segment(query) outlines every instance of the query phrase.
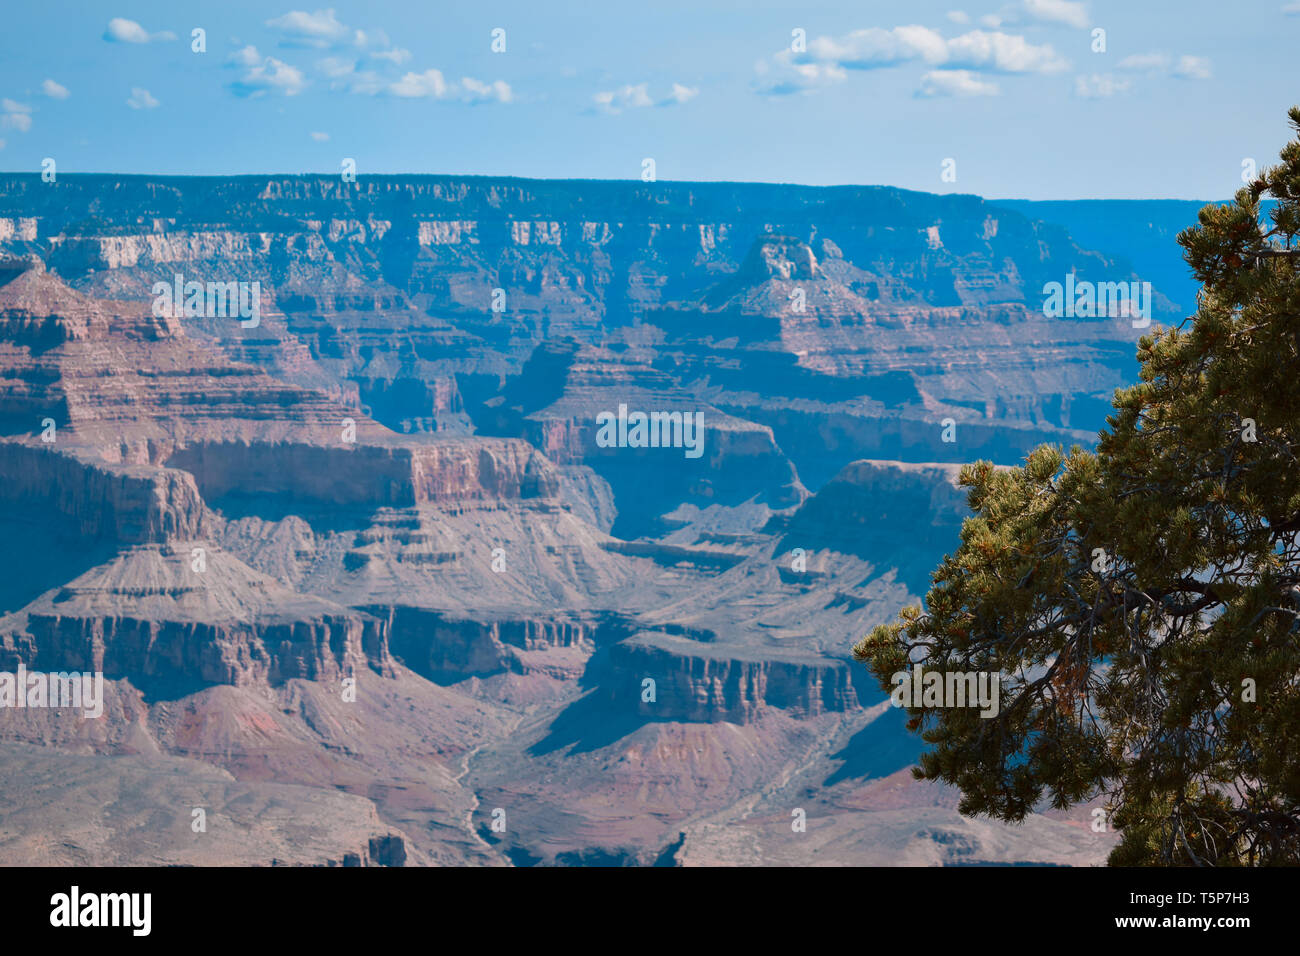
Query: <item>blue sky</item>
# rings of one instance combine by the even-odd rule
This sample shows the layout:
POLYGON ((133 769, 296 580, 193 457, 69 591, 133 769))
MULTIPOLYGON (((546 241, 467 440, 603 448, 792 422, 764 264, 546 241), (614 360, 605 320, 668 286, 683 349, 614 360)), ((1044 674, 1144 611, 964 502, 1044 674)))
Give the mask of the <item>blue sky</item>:
POLYGON ((60 172, 99 171, 166 174, 338 173, 343 157, 355 158, 358 174, 407 172, 616 179, 640 178, 643 158, 654 158, 659 179, 875 184, 1006 198, 1224 198, 1239 185, 1243 159, 1270 162, 1286 138, 1285 108, 1300 101, 1300 0, 1087 0, 856 2, 541 0, 518 2, 284 2, 45 1, 7 5, 0 54, 0 171, 39 171, 43 157, 55 157, 60 172), (191 52, 195 27, 205 30, 206 53, 191 52), (955 159, 955 182, 942 180, 945 159, 955 159), (504 30, 505 52, 491 50, 496 28, 504 30), (1105 52, 1094 52, 1096 29, 1105 30, 1105 52))

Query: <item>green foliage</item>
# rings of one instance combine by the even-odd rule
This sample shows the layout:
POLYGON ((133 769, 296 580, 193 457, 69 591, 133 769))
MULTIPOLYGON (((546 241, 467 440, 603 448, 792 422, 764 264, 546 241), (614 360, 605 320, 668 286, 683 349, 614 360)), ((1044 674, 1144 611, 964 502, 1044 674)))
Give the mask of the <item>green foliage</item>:
MULTIPOLYGON (((1181 328, 1157 330, 1139 341, 1140 383, 1118 391, 1096 452, 1039 447, 1019 469, 969 464, 959 476, 973 512, 962 528, 960 546, 936 569, 924 608, 907 608, 896 623, 878 627, 853 649, 888 691, 892 674, 918 660, 927 670, 1000 672, 1001 713, 989 719, 968 708, 910 708, 911 725, 930 746, 917 773, 961 789, 961 812, 1017 821, 1046 802, 1059 809, 1102 796, 1121 835, 1112 865, 1259 865, 1300 863, 1300 273, 1300 141, 1298 137, 1230 205, 1207 206, 1177 240, 1202 287, 1195 316, 1181 328), (1267 194, 1278 201, 1267 226, 1260 225, 1260 199, 1267 194)), ((1291 125, 1300 135, 1300 106, 1289 110, 1291 125)))

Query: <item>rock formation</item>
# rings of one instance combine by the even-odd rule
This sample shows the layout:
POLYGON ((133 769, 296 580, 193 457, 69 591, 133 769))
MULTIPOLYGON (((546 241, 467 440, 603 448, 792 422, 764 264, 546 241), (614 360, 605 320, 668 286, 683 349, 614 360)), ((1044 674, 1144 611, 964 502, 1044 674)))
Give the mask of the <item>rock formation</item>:
MULTIPOLYGON (((981 457, 1012 464, 1038 441, 1089 442, 1112 389, 1126 378, 1138 329, 1112 316, 1054 319, 1043 315, 1041 287, 1068 274, 1120 282, 1133 276, 1120 255, 1081 248, 1065 230, 971 196, 733 184, 636 184, 375 176, 351 185, 320 177, 177 178, 61 176, 56 190, 27 175, 0 177, 0 527, 17 546, 0 559, 0 668, 104 673, 104 716, 46 709, 0 709, 0 747, 45 786, 39 798, 2 801, 2 862, 412 864, 1096 861, 1107 848, 1068 815, 1036 817, 1029 832, 962 822, 950 794, 899 783, 916 751, 848 648, 864 631, 923 594, 933 562, 955 545, 966 502, 954 483, 957 463, 981 457), (256 322, 199 305, 160 308, 154 288, 179 282, 258 292, 256 322), (664 424, 664 442, 599 431, 609 415, 642 414, 664 424), (186 804, 202 798, 220 824, 206 843, 189 839, 186 804), (77 822, 80 809, 101 800, 123 808, 110 830, 77 822), (800 847, 781 840, 795 806, 817 821, 800 847), (284 813, 318 820, 288 834, 284 813), (681 429, 699 419, 698 447, 681 429)), ((1172 301, 1157 297, 1157 319, 1176 315, 1172 301)))

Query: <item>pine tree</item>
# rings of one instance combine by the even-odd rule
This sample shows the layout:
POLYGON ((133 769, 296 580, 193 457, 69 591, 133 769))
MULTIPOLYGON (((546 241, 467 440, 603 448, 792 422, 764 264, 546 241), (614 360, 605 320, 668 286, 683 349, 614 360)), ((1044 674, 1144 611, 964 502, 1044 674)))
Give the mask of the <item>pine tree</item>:
POLYGON ((910 725, 931 746, 914 772, 961 789, 960 811, 1016 822, 1046 804, 1062 809, 1101 796, 1121 837, 1109 861, 1121 865, 1259 865, 1300 863, 1300 273, 1300 106, 1288 112, 1297 138, 1228 205, 1208 205, 1177 239, 1201 287, 1195 315, 1179 328, 1159 329, 1139 340, 1140 383, 1118 390, 1095 451, 1040 446, 1016 469, 970 464, 959 475, 973 513, 961 530, 959 547, 936 569, 924 607, 906 608, 895 623, 879 626, 853 649, 888 691, 894 674, 920 663, 926 670, 998 673, 1002 684, 998 716, 982 718, 976 708, 909 707, 910 725), (1276 200, 1261 220, 1261 198, 1276 200))

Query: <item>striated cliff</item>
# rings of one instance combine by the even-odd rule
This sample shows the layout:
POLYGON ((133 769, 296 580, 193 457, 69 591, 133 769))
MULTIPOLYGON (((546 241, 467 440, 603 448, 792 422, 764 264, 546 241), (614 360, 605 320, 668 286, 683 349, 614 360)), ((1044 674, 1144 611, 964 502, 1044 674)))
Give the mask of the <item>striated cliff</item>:
POLYGON ((904 540, 927 551, 957 541, 956 532, 969 512, 965 494, 956 484, 959 465, 864 460, 850 463, 786 519, 774 523, 773 530, 784 530, 784 544, 828 549, 869 559, 904 540))
POLYGON ((10 616, 0 634, 10 654, 35 669, 103 672, 108 679, 127 678, 156 692, 189 691, 211 683, 238 686, 276 684, 296 678, 336 683, 364 667, 380 673, 391 672, 387 622, 315 597, 296 594, 224 552, 148 545, 129 548, 105 565, 90 570, 10 616))
POLYGON ((639 700, 638 713, 658 720, 673 720, 750 723, 766 708, 776 708, 801 717, 815 717, 824 713, 856 710, 861 706, 846 661, 789 658, 778 650, 762 649, 714 648, 679 635, 642 632, 611 648, 608 665, 617 677, 602 683, 608 695, 639 700), (643 693, 645 679, 654 680, 655 700, 646 701, 643 693))
MULTIPOLYGON (((275 862, 346 863, 654 862, 741 852, 726 834, 788 824, 792 804, 835 817, 845 845, 877 831, 919 860, 952 829, 952 813, 907 816, 933 795, 902 793, 898 819, 842 817, 915 757, 849 649, 864 631, 924 594, 933 562, 954 545, 966 508, 953 482, 956 463, 983 456, 1011 464, 1038 441, 1088 442, 1113 388, 1126 378, 1138 330, 1109 316, 1051 320, 1041 311, 1041 286, 1069 275, 1117 282, 1134 276, 1120 255, 1080 246, 1066 231, 977 198, 883 189, 718 184, 553 182, 437 176, 171 178, 0 175, 0 528, 31 551, 6 554, 0 573, 0 667, 103 670, 111 683, 103 721, 49 712, 0 712, 0 737, 89 754, 135 795, 126 813, 152 813, 148 793, 174 794, 173 778, 115 759, 185 757, 236 781, 180 774, 225 813, 274 803, 261 786, 307 789, 278 796, 326 822, 280 843, 247 817, 216 857, 257 859, 247 843, 263 840, 275 862), (174 315, 154 308, 153 285, 180 277, 200 283, 258 283, 258 323, 202 308, 174 315), (611 440, 599 424, 620 410, 702 421, 697 443, 611 440), (509 813, 507 834, 491 829, 495 809, 509 813)), ((169 829, 156 843, 99 832, 109 860, 206 861, 169 829)), ((807 852, 754 839, 754 858, 808 862, 807 852)), ((107 795, 79 779, 54 798, 73 808, 107 795)), ((988 833, 979 854, 1026 860, 1014 840, 988 833)), ((0 842, 0 854, 37 852, 35 842, 0 842)), ((1157 288, 1156 321, 1177 314, 1157 288)), ((1064 839, 1057 855, 1085 855, 1064 839)))
POLYGON ((108 538, 124 544, 196 539, 206 534, 205 507, 192 474, 180 470, 107 463, 56 450, 49 445, 0 440, 0 502, 5 508, 48 507, 72 522, 80 535, 88 539, 108 538))
POLYGON ((548 461, 527 443, 504 440, 441 439, 416 445, 363 445, 340 442, 326 446, 292 442, 262 443, 192 443, 170 454, 166 464, 193 475, 204 495, 215 500, 230 495, 288 497, 302 507, 361 506, 373 510, 385 507, 407 507, 428 503, 444 504, 478 500, 503 500, 550 496, 557 490, 558 480, 548 461))
POLYGON ((411 669, 439 683, 453 683, 472 677, 485 677, 509 671, 523 675, 533 670, 552 671, 547 655, 524 653, 571 647, 589 655, 599 644, 615 642, 627 633, 628 621, 616 613, 568 613, 527 618, 505 619, 460 617, 426 608, 397 606, 368 608, 371 613, 387 622, 392 653, 411 669))
POLYGON ((571 337, 541 344, 508 387, 482 413, 479 420, 484 430, 523 437, 560 465, 586 465, 608 482, 621 509, 612 531, 621 537, 635 537, 662 529, 661 516, 684 503, 699 505, 737 505, 756 498, 780 507, 797 503, 804 493, 792 463, 778 447, 769 428, 726 413, 682 389, 670 375, 631 360, 613 350, 584 347, 571 337), (695 425, 689 436, 681 428, 652 436, 655 448, 600 443, 601 416, 616 416, 621 408, 632 414, 676 416, 695 425), (688 436, 695 447, 686 448, 688 436))
MULTIPOLYGON (((499 410, 488 406, 508 377, 520 375, 537 345, 569 335, 583 345, 626 349, 610 370, 611 383, 635 388, 641 365, 655 368, 688 402, 766 427, 809 487, 815 488, 848 462, 863 457, 961 461, 981 454, 1012 463, 1040 440, 1085 441, 1103 418, 1109 392, 1131 374, 1137 330, 1114 318, 1051 320, 1042 315, 1042 287, 1066 276, 1115 282, 1135 277, 1120 256, 1080 247, 1065 230, 973 196, 935 196, 880 187, 817 188, 744 184, 542 182, 483 178, 376 176, 351 184, 324 177, 146 178, 123 183, 70 175, 53 191, 29 176, 0 177, 0 218, 28 223, 0 245, 22 255, 35 250, 75 287, 101 295, 146 300, 152 283, 182 272, 190 279, 260 281, 267 315, 256 331, 220 319, 186 317, 185 327, 236 357, 297 383, 335 392, 401 432, 499 428, 499 410), (939 441, 940 423, 950 417, 961 426, 956 444, 939 441)), ((1156 287, 1156 321, 1178 316, 1175 305, 1156 287)), ((547 427, 548 442, 572 441, 547 427)))

